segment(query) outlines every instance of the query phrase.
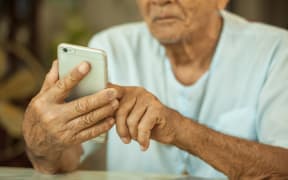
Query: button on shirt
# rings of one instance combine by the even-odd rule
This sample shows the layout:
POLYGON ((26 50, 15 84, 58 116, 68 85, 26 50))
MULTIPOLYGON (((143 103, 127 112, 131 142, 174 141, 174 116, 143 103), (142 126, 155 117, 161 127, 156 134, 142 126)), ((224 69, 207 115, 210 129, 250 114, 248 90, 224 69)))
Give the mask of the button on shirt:
MULTIPOLYGON (((262 143, 288 148, 288 41, 288 35, 286 31, 258 23, 251 23, 242 18, 223 10, 222 14, 224 22, 220 38, 209 70, 192 86, 184 86, 178 82, 174 75, 164 48, 151 34, 143 22, 118 26, 97 34, 92 39, 88 46, 105 50, 108 56, 108 62, 109 82, 125 86, 142 86, 153 94, 158 97, 161 102, 167 106, 174 109, 190 119, 222 133, 262 143)), ((185 171, 194 176, 205 177, 226 177, 202 160, 175 147, 161 144, 152 140, 151 145, 147 152, 141 152, 138 143, 134 142, 128 145, 122 143, 114 127, 108 134, 107 170, 120 171, 147 172, 158 173, 170 173, 179 174, 185 171)), ((84 144, 85 158, 88 154, 93 152, 95 147, 91 141, 84 144)))

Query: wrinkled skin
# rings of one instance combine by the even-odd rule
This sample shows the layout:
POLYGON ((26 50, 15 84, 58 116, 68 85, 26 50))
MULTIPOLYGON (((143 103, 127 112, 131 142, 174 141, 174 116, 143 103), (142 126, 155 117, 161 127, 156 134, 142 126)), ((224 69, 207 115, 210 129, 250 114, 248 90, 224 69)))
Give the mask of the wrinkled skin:
POLYGON ((182 116, 175 111, 169 108, 164 105, 152 94, 148 91, 141 87, 122 87, 114 85, 109 86, 116 89, 121 97, 119 108, 116 113, 116 125, 117 131, 119 135, 124 143, 130 143, 131 139, 138 141, 143 151, 148 150, 149 144, 151 138, 165 144, 171 144, 175 137, 175 131, 176 123, 180 124, 182 116))
MULTIPOLYGON (((210 30, 206 28, 210 26, 214 23, 211 21, 216 21, 215 18, 219 18, 219 10, 225 8, 228 0, 137 0, 141 13, 151 32, 157 40, 164 44, 176 44, 184 40, 200 40, 196 37, 199 36, 206 35, 204 31, 210 30)), ((212 31, 213 33, 213 27, 211 27, 212 31)))
POLYGON ((55 159, 59 158, 65 151, 69 151, 74 148, 80 158, 81 152, 81 144, 87 140, 94 138, 108 131, 115 123, 113 116, 119 105, 117 98, 117 92, 113 89, 106 89, 98 93, 69 102, 65 102, 65 99, 71 90, 89 71, 90 67, 88 63, 82 63, 79 67, 74 69, 68 76, 61 80, 58 80, 58 63, 54 62, 52 67, 46 78, 42 88, 38 95, 33 98, 26 111, 23 124, 23 132, 29 154, 40 158, 49 155, 55 159))
MULTIPOLYGON (((181 115, 165 106, 151 93, 141 87, 123 87, 111 84, 109 88, 93 95, 76 100, 70 103, 65 103, 64 100, 70 91, 90 70, 87 66, 74 71, 63 80, 58 80, 58 68, 54 65, 47 77, 41 91, 31 102, 26 112, 23 128, 29 156, 33 164, 39 171, 53 173, 60 171, 70 171, 76 169, 79 162, 81 151, 81 143, 109 130, 116 121, 117 131, 124 143, 128 143, 133 139, 139 142, 143 151, 149 147, 149 140, 154 139, 162 143, 173 145, 204 160, 216 169, 224 173, 231 179, 287 179, 288 150, 283 148, 263 144, 234 137, 215 131, 181 115)), ((138 0, 139 6, 146 22, 151 32, 164 46, 175 76, 183 85, 191 85, 199 79, 208 68, 221 31, 222 21, 218 11, 224 7, 228 0, 138 0)))

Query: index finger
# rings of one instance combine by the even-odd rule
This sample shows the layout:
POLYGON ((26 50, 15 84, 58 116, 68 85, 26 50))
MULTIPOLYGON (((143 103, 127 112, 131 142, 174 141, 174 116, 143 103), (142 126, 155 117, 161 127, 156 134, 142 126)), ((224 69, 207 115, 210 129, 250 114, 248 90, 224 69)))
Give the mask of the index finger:
POLYGON ((83 62, 75 68, 66 76, 62 79, 58 80, 47 92, 47 99, 53 101, 60 101, 65 100, 65 99, 69 94, 74 87, 89 73, 90 69, 90 64, 87 62, 83 62))
POLYGON ((67 103, 63 106, 61 111, 63 115, 64 116, 68 119, 70 120, 77 117, 88 113, 92 111, 100 108, 110 103, 116 99, 117 95, 116 89, 108 88, 91 95, 87 96, 81 98, 67 103))

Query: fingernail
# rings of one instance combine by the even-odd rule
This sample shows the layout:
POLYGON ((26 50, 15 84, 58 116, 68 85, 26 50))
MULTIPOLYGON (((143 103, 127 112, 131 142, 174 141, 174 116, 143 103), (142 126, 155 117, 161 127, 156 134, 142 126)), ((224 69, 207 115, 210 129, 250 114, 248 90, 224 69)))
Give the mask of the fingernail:
POLYGON ((87 74, 89 70, 90 67, 88 63, 87 62, 83 62, 83 64, 82 62, 78 68, 78 71, 83 74, 87 74))
POLYGON ((129 144, 130 143, 130 139, 125 137, 121 138, 122 142, 126 144, 129 144))

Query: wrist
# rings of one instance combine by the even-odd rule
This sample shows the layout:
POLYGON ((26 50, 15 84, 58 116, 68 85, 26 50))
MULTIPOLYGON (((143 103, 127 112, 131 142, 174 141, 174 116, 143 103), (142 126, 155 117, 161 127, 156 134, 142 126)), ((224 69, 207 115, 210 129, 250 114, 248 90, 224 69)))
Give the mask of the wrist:
POLYGON ((177 146, 177 144, 181 143, 181 140, 185 137, 184 132, 185 134, 185 128, 187 127, 186 123, 187 125, 187 121, 186 118, 182 117, 183 118, 178 118, 177 122, 175 123, 178 123, 174 126, 175 128, 175 134, 172 144, 177 146))
POLYGON ((42 173, 49 174, 54 174, 59 172, 60 170, 59 164, 58 162, 60 158, 61 160, 62 153, 60 152, 53 152, 45 154, 46 155, 42 154, 40 155, 32 151, 31 149, 27 148, 26 147, 26 152, 34 168, 38 171, 42 173))
POLYGON ((173 111, 173 115, 170 115, 171 120, 173 121, 173 125, 174 133, 171 144, 174 145, 176 145, 180 143, 181 141, 185 136, 185 134, 184 134, 186 130, 183 130, 187 128, 187 121, 189 121, 189 120, 179 113, 175 111, 173 111))
POLYGON ((197 126, 198 124, 192 120, 185 117, 182 117, 182 118, 179 122, 175 131, 175 138, 173 142, 173 145, 185 151, 187 151, 193 154, 195 153, 196 146, 197 142, 197 126))
POLYGON ((54 151, 52 150, 44 155, 40 155, 33 153, 30 149, 26 149, 27 154, 32 163, 34 168, 40 172, 50 174, 61 173, 66 172, 70 172, 78 168, 80 162, 80 158, 83 153, 83 150, 81 144, 80 145, 76 145, 61 151, 54 151))
POLYGON ((33 159, 42 160, 51 160, 49 161, 55 160, 60 158, 62 153, 60 152, 62 151, 52 151, 54 150, 43 152, 45 151, 38 152, 34 151, 29 148, 26 147, 26 151, 27 155, 33 159))

